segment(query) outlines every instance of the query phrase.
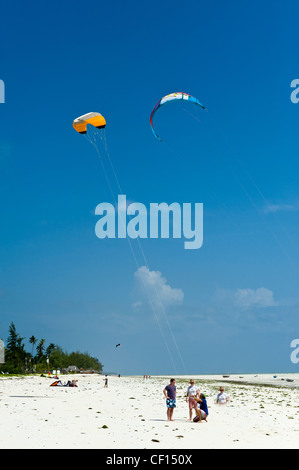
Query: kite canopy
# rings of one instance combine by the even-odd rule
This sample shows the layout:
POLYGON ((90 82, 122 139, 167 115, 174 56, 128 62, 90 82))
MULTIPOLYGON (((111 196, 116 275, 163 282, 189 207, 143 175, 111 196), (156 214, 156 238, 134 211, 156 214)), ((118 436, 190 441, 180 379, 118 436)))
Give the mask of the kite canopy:
POLYGON ((89 124, 99 129, 106 127, 106 123, 105 119, 100 113, 96 112, 91 112, 76 118, 73 122, 73 126, 76 131, 81 134, 86 134, 87 130, 87 125, 89 124))
POLYGON ((206 109, 199 101, 198 99, 186 93, 182 92, 176 92, 165 96, 161 99, 158 102, 155 106, 150 116, 150 121, 152 130, 156 138, 162 142, 162 139, 158 136, 153 127, 153 117, 160 107, 169 102, 177 100, 184 100, 192 102, 197 105, 199 105, 202 109, 206 109))

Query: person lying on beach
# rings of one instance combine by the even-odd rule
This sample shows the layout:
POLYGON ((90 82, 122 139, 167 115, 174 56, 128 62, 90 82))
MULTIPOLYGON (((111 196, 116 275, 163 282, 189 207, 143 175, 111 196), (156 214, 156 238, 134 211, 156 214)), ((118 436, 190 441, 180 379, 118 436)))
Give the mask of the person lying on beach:
POLYGON ((68 381, 68 382, 63 384, 61 381, 62 380, 60 380, 53 382, 50 386, 67 387, 77 387, 77 384, 78 380, 76 380, 68 381))
POLYGON ((196 409, 196 414, 199 418, 199 420, 195 420, 201 422, 202 418, 203 419, 207 422, 207 417, 209 413, 205 394, 201 393, 199 397, 195 397, 195 399, 199 404, 199 408, 196 409))
POLYGON ((217 396, 216 400, 216 404, 224 404, 228 403, 230 399, 228 395, 224 392, 224 388, 222 387, 220 387, 219 390, 219 394, 217 396))
POLYGON ((163 391, 164 395, 166 399, 167 413, 167 418, 169 421, 173 421, 172 417, 173 415, 174 408, 176 407, 176 392, 175 379, 170 379, 170 384, 165 387, 163 391))
POLYGON ((196 413, 198 406, 197 400, 196 402, 195 397, 199 396, 199 392, 200 392, 199 388, 195 385, 194 380, 191 379, 190 381, 190 385, 187 389, 186 398, 186 402, 189 401, 189 418, 190 422, 192 419, 192 417, 193 407, 196 413))

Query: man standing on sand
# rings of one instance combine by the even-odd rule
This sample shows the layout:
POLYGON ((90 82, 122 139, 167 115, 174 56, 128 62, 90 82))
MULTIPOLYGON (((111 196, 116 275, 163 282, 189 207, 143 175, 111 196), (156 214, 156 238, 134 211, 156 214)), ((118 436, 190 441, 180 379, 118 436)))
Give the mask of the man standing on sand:
POLYGON ((163 391, 164 395, 166 398, 167 414, 167 418, 169 421, 173 421, 172 417, 173 415, 174 408, 176 407, 176 392, 175 379, 170 379, 170 384, 165 387, 163 391))

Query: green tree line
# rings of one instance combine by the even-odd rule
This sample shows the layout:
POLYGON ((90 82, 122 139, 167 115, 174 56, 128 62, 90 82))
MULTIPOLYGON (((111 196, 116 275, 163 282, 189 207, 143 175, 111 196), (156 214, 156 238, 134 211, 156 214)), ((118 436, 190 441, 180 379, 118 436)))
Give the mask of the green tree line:
POLYGON ((69 353, 65 351, 59 346, 51 343, 46 347, 46 339, 38 339, 34 336, 29 337, 29 342, 31 346, 31 351, 26 351, 25 347, 24 340, 16 330, 15 324, 12 322, 9 327, 9 333, 6 344, 5 351, 5 364, 0 364, 0 371, 17 374, 29 372, 40 372, 52 369, 61 369, 66 368, 71 365, 76 365, 79 369, 92 370, 102 373, 103 366, 97 358, 92 357, 86 352, 83 353, 78 351, 69 353))

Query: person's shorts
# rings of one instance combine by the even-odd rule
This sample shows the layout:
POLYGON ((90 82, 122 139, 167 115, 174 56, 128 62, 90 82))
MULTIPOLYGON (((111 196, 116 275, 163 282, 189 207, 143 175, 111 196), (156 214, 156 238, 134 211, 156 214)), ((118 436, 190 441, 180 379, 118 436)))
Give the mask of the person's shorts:
POLYGON ((201 419, 205 419, 207 416, 206 412, 203 410, 199 409, 197 412, 196 416, 194 417, 193 422, 198 422, 200 420, 198 412, 199 413, 200 411, 201 415, 201 419))
POLYGON ((167 408, 175 408, 176 406, 176 399, 166 399, 166 402, 167 408))
POLYGON ((194 398, 190 397, 189 398, 189 409, 195 408, 196 409, 198 408, 198 404, 196 400, 194 398))

